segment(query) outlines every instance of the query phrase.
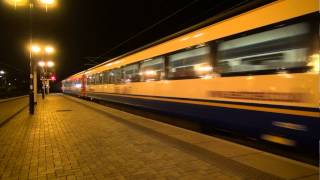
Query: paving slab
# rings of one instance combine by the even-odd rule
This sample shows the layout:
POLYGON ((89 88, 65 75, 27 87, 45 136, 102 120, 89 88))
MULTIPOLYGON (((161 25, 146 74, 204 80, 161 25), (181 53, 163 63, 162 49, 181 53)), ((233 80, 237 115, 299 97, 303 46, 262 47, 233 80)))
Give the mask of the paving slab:
MULTIPOLYGON (((29 115, 27 110, 22 111, 7 123, 0 127, 0 179, 131 179, 282 179, 281 177, 257 169, 216 153, 211 153, 192 144, 198 142, 186 143, 163 133, 159 133, 152 129, 134 123, 140 120, 159 128, 163 127, 168 131, 173 131, 172 126, 150 120, 79 99, 67 98, 63 95, 49 95, 45 100, 39 100, 35 115, 29 115)), ((173 133, 168 134, 181 134, 190 132, 180 129, 173 133)))
MULTIPOLYGON (((140 126, 166 136, 170 139, 174 139, 176 144, 185 144, 181 147, 192 149, 201 153, 208 157, 215 157, 217 162, 219 158, 216 156, 221 156, 226 158, 225 161, 230 160, 236 161, 243 165, 248 166, 284 179, 319 179, 319 171, 318 167, 307 164, 269 153, 221 139, 213 137, 167 124, 160 122, 154 121, 150 119, 128 113, 89 102, 77 98, 69 97, 70 98, 89 107, 91 107, 103 112, 110 114, 118 119, 140 126)), ((224 163, 223 165, 228 163, 224 163)))

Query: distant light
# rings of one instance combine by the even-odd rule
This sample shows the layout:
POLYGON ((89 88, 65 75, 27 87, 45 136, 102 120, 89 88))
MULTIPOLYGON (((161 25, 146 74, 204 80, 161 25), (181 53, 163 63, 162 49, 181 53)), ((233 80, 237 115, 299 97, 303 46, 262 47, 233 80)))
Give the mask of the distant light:
POLYGON ((48 61, 47 64, 48 67, 53 67, 54 66, 54 62, 50 61, 48 61))
POLYGON ((4 70, 0 70, 0 74, 5 74, 5 71, 4 70))
POLYGON ((56 77, 55 76, 51 76, 50 80, 51 79, 53 81, 57 80, 56 79, 56 77))
POLYGON ((39 63, 38 61, 38 65, 41 67, 44 67, 45 66, 45 62, 44 61, 40 61, 39 63))
POLYGON ((45 46, 45 51, 47 54, 51 54, 54 53, 55 49, 51 46, 47 46, 46 48, 45 46))
POLYGON ((11 83, 8 83, 9 86, 11 86, 11 83))

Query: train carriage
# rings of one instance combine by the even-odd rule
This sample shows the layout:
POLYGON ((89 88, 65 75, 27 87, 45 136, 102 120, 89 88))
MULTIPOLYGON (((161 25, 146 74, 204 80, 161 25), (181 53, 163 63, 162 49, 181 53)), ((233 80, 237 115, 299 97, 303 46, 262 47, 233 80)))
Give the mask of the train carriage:
POLYGON ((67 93, 152 109, 192 117, 196 120, 204 122, 218 128, 230 130, 268 141, 289 146, 297 146, 316 152, 320 135, 319 108, 320 99, 319 90, 319 16, 318 12, 319 0, 306 0, 302 2, 298 0, 278 0, 217 21, 209 25, 110 60, 74 75, 63 81, 63 91, 67 93))

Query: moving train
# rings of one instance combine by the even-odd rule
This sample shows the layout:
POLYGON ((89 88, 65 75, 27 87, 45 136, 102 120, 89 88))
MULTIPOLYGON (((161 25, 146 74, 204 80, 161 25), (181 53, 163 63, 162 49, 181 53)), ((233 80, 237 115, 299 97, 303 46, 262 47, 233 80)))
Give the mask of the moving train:
POLYGON ((62 81, 62 89, 64 93, 109 101, 186 116, 214 127, 244 134, 248 136, 290 147, 300 147, 317 152, 320 135, 319 88, 319 26, 319 0, 280 0, 261 4, 256 1, 221 15, 212 18, 209 23, 198 25, 131 52, 125 54, 73 75, 62 81))

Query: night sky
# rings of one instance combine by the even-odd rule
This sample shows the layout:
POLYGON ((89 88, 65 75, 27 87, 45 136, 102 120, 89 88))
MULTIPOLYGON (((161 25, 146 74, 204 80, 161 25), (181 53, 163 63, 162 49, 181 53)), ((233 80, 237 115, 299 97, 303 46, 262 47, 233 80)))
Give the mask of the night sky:
MULTIPOLYGON (((52 43, 57 47, 57 53, 54 58, 56 65, 56 75, 59 82, 70 75, 90 67, 84 64, 90 64, 86 57, 98 57, 129 38, 148 27, 166 17, 172 15, 170 18, 146 32, 104 55, 103 58, 95 59, 99 63, 127 52, 198 23, 217 14, 246 2, 237 0, 232 1, 224 0, 217 1, 209 0, 173 0, 175 1, 161 0, 156 1, 148 0, 133 1, 99 0, 64 0, 60 0, 58 8, 50 10, 46 13, 42 8, 34 9, 32 28, 34 41, 40 40, 52 43)), ((26 45, 29 38, 29 31, 28 8, 22 8, 15 9, 6 5, 5 3, 0 3, 0 69, 5 68, 27 76, 28 68, 28 54, 26 50, 26 45)))

